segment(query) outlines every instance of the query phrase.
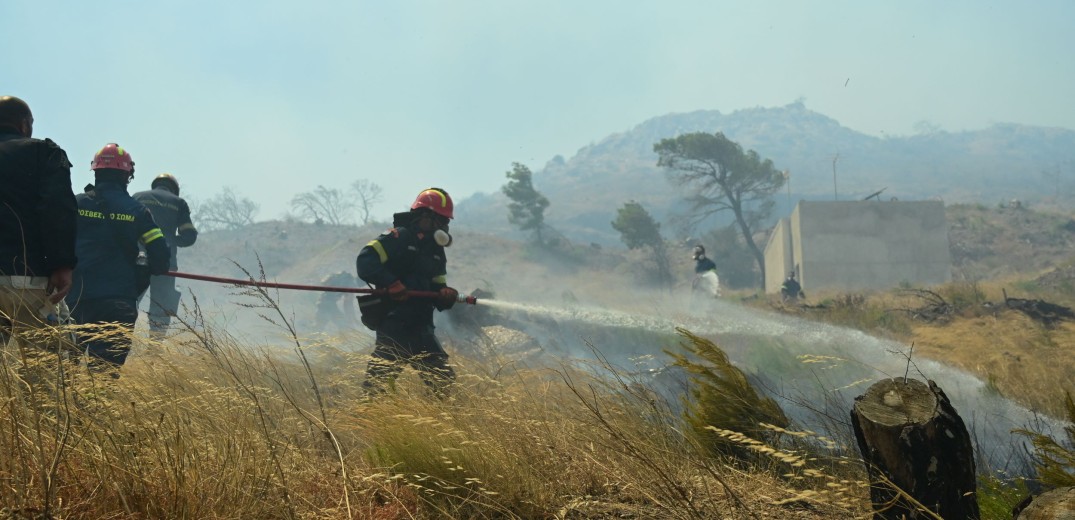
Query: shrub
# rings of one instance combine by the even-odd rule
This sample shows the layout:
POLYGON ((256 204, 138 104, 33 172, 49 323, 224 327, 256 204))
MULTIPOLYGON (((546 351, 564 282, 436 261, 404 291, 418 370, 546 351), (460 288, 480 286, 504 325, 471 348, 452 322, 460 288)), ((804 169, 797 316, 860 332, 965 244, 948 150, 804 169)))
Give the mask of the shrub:
POLYGON ((690 376, 689 392, 692 398, 684 400, 684 416, 696 441, 713 454, 745 456, 747 452, 712 429, 728 430, 762 438, 772 432, 758 426, 765 423, 783 428, 789 426, 789 420, 774 400, 760 395, 748 381, 744 373, 732 365, 727 355, 712 341, 695 335, 684 329, 676 329, 684 339, 680 345, 689 355, 666 352, 675 359, 674 364, 684 369, 690 376))

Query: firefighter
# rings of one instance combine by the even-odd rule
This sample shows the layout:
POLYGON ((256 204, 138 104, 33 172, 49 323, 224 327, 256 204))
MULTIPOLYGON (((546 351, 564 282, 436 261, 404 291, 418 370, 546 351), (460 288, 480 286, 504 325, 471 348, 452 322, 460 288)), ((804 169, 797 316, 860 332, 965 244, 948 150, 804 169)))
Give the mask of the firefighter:
POLYGON ((24 338, 17 333, 24 328, 37 329, 46 327, 48 315, 58 311, 57 306, 71 288, 72 271, 76 264, 75 241, 76 204, 70 177, 70 163, 64 150, 51 140, 32 138, 34 118, 28 104, 14 96, 0 96, 0 339, 4 345, 13 334, 22 346, 24 338))
POLYGON ((74 319, 79 324, 117 323, 123 330, 101 330, 102 334, 87 334, 80 343, 87 349, 90 370, 107 372, 112 377, 118 377, 118 368, 124 364, 131 348, 131 337, 137 317, 136 301, 143 288, 140 283, 148 284, 148 278, 139 283, 140 243, 144 248, 148 274, 160 275, 168 271, 170 252, 163 234, 147 208, 128 194, 128 185, 134 175, 134 163, 130 154, 116 143, 108 143, 96 154, 90 164, 95 174, 95 184, 76 197, 78 208, 76 252, 80 260, 74 272, 72 289, 66 298, 74 319))
MULTIPOLYGON (((151 213, 154 220, 161 229, 170 251, 170 271, 178 271, 177 248, 193 246, 198 236, 198 232, 191 220, 189 205, 180 195, 180 187, 176 177, 168 173, 159 174, 152 182, 150 190, 134 193, 133 198, 144 205, 151 213)), ((181 293, 175 289, 175 276, 152 276, 149 291, 149 308, 148 312, 150 332, 151 336, 158 338, 163 337, 172 317, 177 314, 181 293)))
MULTIPOLYGON (((315 326, 322 331, 327 331, 327 327, 331 324, 341 331, 350 329, 354 324, 354 305, 352 295, 347 293, 323 291, 318 298, 315 326), (342 310, 339 304, 342 303, 342 310)), ((321 281, 321 286, 353 288, 357 286, 355 276, 345 270, 328 276, 321 281)))
POLYGON ((446 388, 455 378, 454 370, 448 365, 448 356, 434 333, 433 310, 447 311, 456 303, 459 292, 447 285, 445 248, 450 245, 449 222, 453 217, 453 201, 444 189, 430 188, 420 192, 409 211, 394 214, 393 227, 363 247, 355 260, 359 278, 379 289, 384 289, 390 301, 389 308, 378 323, 367 324, 377 332, 375 346, 363 386, 371 394, 383 392, 387 384, 407 365, 418 370, 424 382, 439 397, 443 397, 446 388), (408 290, 437 292, 437 298, 408 297, 408 290))
POLYGON ((715 297, 720 297, 720 286, 715 263, 706 257, 705 248, 701 245, 697 245, 693 250, 692 257, 695 261, 695 277, 691 289, 703 291, 715 297))
POLYGON ((786 302, 790 301, 793 302, 805 297, 800 284, 796 279, 795 271, 790 271, 787 277, 784 281, 781 287, 781 292, 782 300, 786 302))

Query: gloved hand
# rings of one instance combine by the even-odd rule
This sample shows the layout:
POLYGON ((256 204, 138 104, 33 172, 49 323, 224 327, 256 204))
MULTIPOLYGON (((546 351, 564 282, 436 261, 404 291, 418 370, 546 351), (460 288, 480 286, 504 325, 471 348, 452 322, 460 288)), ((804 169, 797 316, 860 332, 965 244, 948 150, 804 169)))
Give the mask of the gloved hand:
POLYGON ((397 301, 404 301, 408 299, 409 294, 406 286, 401 281, 397 280, 386 288, 387 296, 391 299, 397 301))
POLYGON ((440 310, 446 310, 452 308, 457 301, 459 292, 455 289, 450 287, 444 287, 439 290, 439 293, 436 299, 436 307, 440 310))

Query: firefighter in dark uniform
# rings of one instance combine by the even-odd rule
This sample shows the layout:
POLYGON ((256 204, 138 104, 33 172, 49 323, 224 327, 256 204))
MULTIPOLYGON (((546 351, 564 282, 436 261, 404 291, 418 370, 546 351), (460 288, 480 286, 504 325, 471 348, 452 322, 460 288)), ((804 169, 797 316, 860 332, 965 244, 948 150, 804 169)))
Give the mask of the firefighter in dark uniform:
POLYGON ((796 279, 795 271, 790 271, 787 277, 782 284, 781 291, 782 300, 786 302, 793 302, 805 298, 800 284, 796 279))
POLYGON ((74 319, 79 324, 117 323, 126 330, 103 334, 97 337, 88 333, 79 344, 87 350, 91 370, 104 371, 118 378, 118 368, 124 364, 131 348, 131 337, 138 314, 136 304, 139 294, 137 268, 140 244, 144 247, 150 274, 159 275, 168 271, 170 253, 164 236, 147 209, 128 194, 127 187, 134 174, 134 163, 129 153, 115 143, 109 143, 97 153, 91 163, 95 176, 95 184, 76 197, 78 208, 76 252, 80 260, 74 272, 72 289, 66 298, 74 319))
POLYGON ((453 203, 448 194, 440 188, 429 188, 420 193, 408 212, 395 213, 393 221, 393 228, 367 244, 360 252, 356 261, 358 276, 366 282, 386 291, 392 302, 390 310, 376 326, 376 342, 363 384, 368 393, 384 392, 386 386, 407 364, 419 371, 424 382, 438 396, 443 396, 445 387, 455 379, 454 371, 448 364, 448 356, 434 333, 433 309, 443 311, 451 308, 458 300, 458 292, 447 285, 445 247, 450 245, 449 220, 453 218, 453 203), (437 298, 408 297, 408 290, 438 292, 437 298))
MULTIPOLYGON (((354 326, 354 304, 353 295, 349 293, 323 291, 318 298, 315 325, 321 331, 326 332, 329 325, 334 325, 339 331, 348 330, 354 326), (342 303, 342 308, 338 303, 342 303)), ((352 288, 356 287, 356 277, 349 272, 342 271, 328 276, 321 281, 321 285, 331 287, 352 288)))
MULTIPOLYGON (((133 194, 133 198, 144 205, 152 214, 155 221, 163 233, 170 250, 170 271, 178 271, 177 248, 193 246, 199 234, 191 220, 189 205, 180 195, 180 187, 176 178, 167 172, 156 177, 151 184, 151 189, 133 194)), ((148 312, 150 332, 153 337, 163 337, 172 317, 177 314, 181 293, 175 289, 175 276, 152 276, 149 292, 149 308, 148 312)))
POLYGON ((46 317, 71 289, 72 271, 76 264, 75 243, 75 226, 77 210, 70 177, 70 163, 64 150, 51 140, 32 138, 34 120, 29 106, 21 99, 11 96, 0 96, 0 339, 5 343, 14 333, 20 342, 26 338, 16 334, 21 328, 42 328, 47 326, 46 317))

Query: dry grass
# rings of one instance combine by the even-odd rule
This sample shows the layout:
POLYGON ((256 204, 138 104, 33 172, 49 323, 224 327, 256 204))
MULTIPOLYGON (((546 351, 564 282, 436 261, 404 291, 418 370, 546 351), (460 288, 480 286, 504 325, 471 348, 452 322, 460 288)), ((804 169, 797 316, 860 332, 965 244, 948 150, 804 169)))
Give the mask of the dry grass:
MULTIPOLYGON (((160 344, 137 338, 136 350, 119 380, 103 379, 50 355, 24 366, 9 345, 0 368, 0 452, 0 508, 47 518, 790 518, 845 518, 865 516, 868 507, 864 484, 845 476, 834 480, 848 492, 833 494, 832 478, 802 478, 794 458, 747 466, 704 453, 682 433, 682 422, 645 386, 600 363, 530 367, 514 364, 491 367, 474 360, 456 359, 460 379, 449 400, 432 399, 412 373, 400 380, 396 393, 368 402, 359 388, 367 356, 334 348, 331 337, 317 344, 296 340, 292 352, 245 345, 220 330, 203 330, 191 323, 186 331, 160 344), (36 368, 43 377, 27 378, 36 368)), ((271 316, 272 305, 258 307, 271 316)))
POLYGON ((1075 306, 1075 298, 1068 292, 1036 287, 1028 291, 1020 288, 1029 286, 1022 277, 987 282, 957 282, 924 290, 895 289, 891 291, 853 294, 819 294, 812 304, 821 304, 823 308, 799 308, 769 302, 775 309, 818 320, 854 328, 914 345, 914 355, 933 359, 969 372, 990 384, 1000 394, 1034 410, 1056 417, 1065 417, 1064 393, 1075 391, 1075 322, 1062 322, 1054 327, 1047 327, 1017 310, 1004 308, 1004 296, 1043 300, 1066 306, 1075 306), (945 313, 929 317, 940 301, 946 305, 945 313))

